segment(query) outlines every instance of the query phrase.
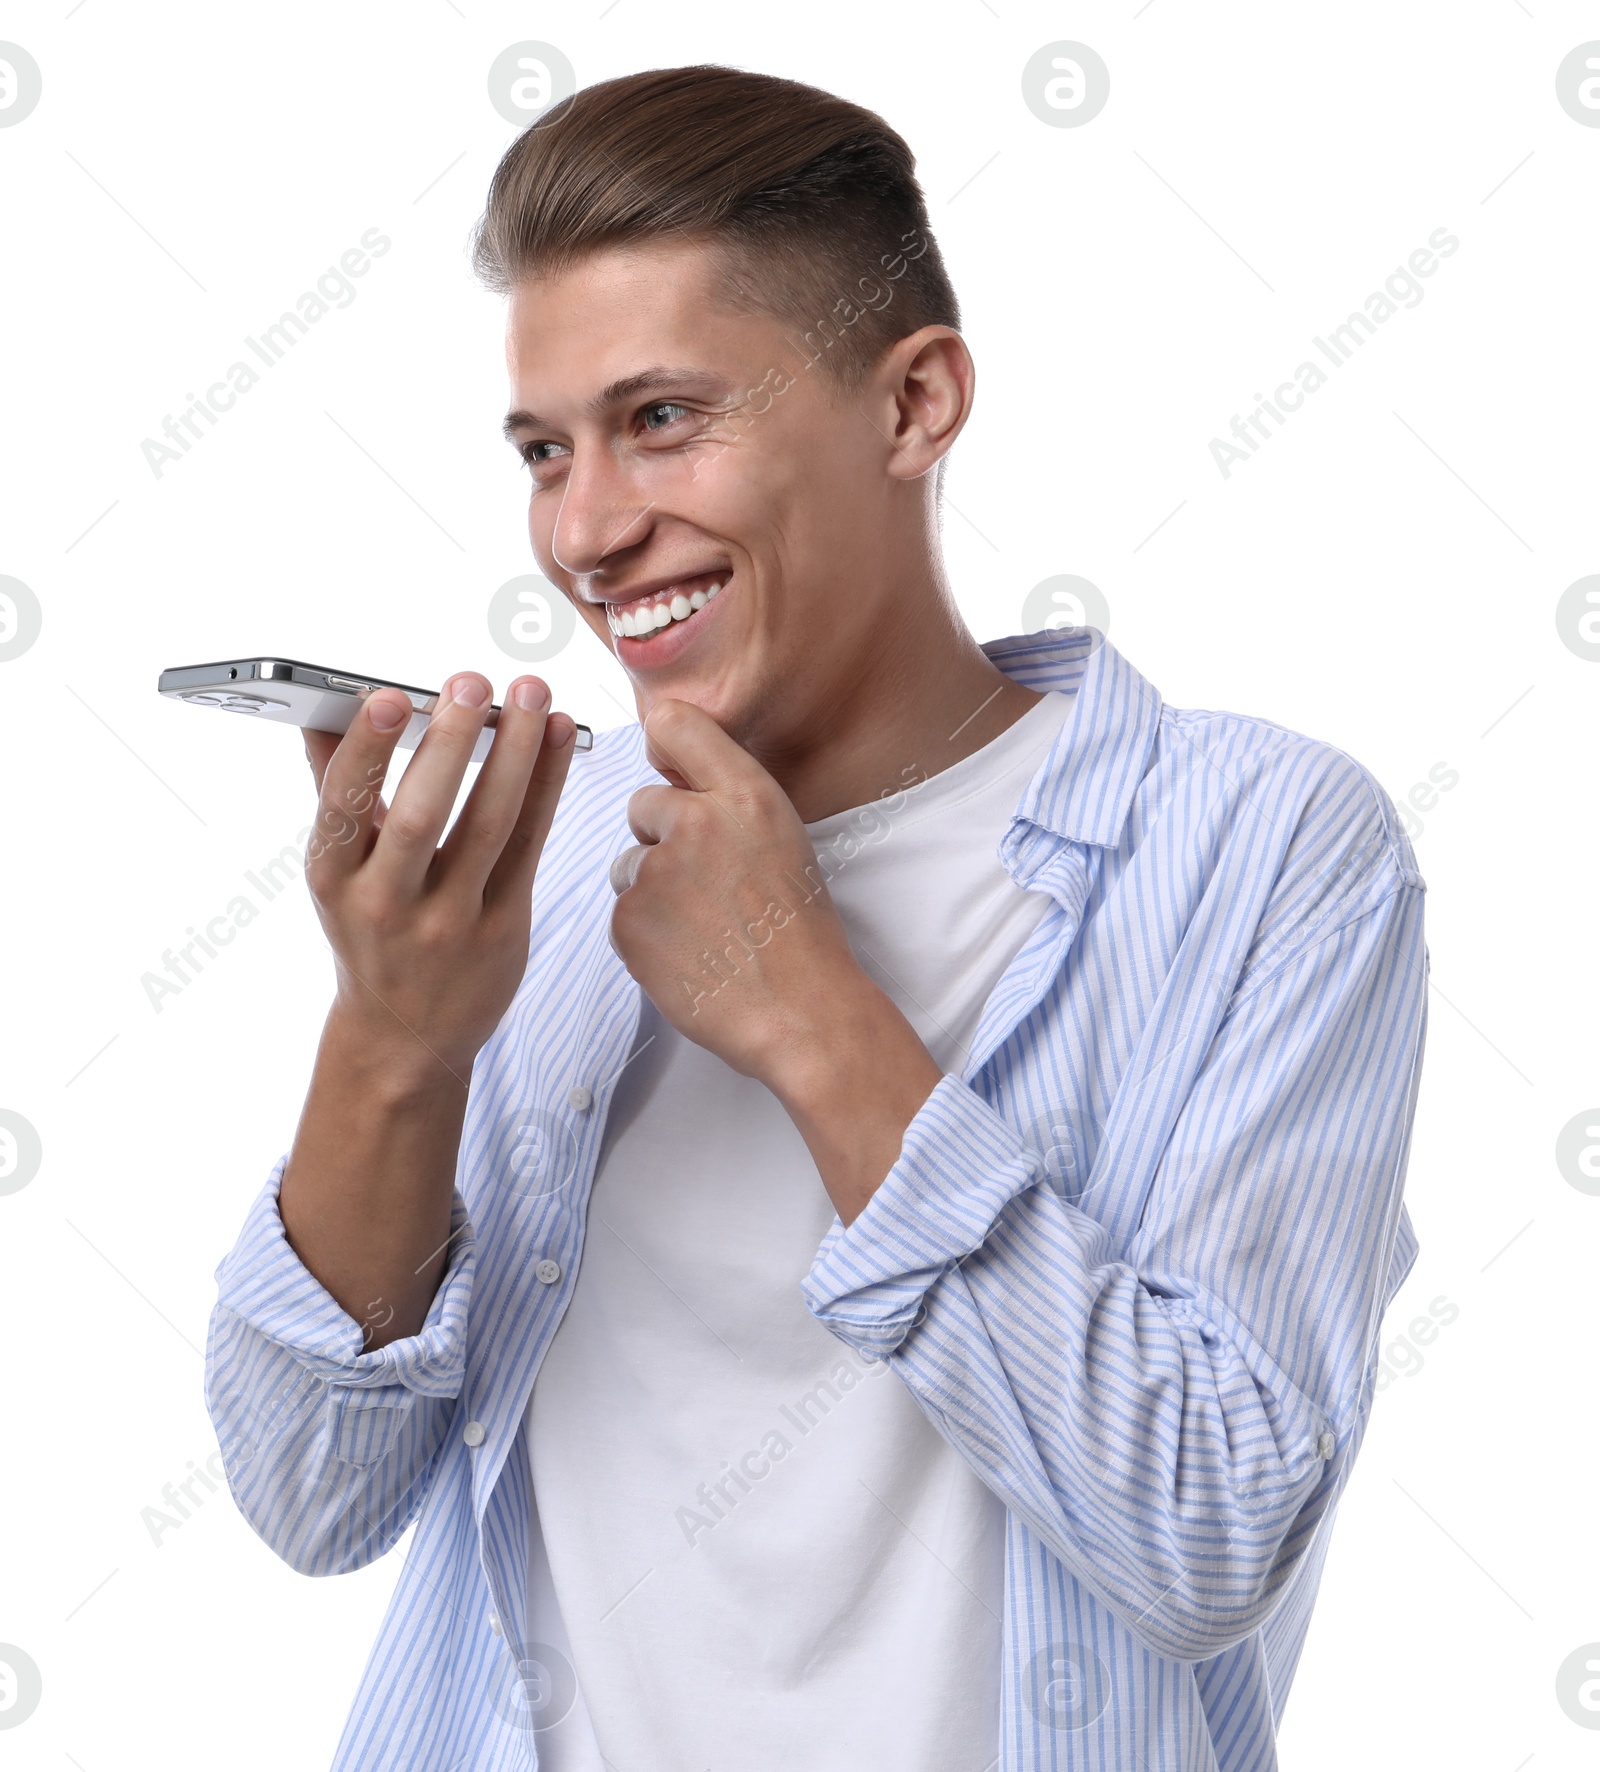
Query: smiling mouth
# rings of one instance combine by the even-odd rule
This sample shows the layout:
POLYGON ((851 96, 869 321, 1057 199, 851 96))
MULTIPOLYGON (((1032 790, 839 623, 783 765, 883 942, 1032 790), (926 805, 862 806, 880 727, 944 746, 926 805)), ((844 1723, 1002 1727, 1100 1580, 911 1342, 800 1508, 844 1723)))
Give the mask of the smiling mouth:
POLYGON ((613 636, 647 640, 658 632, 688 620, 718 595, 731 574, 724 572, 701 574, 664 589, 627 602, 606 604, 606 623, 613 636))

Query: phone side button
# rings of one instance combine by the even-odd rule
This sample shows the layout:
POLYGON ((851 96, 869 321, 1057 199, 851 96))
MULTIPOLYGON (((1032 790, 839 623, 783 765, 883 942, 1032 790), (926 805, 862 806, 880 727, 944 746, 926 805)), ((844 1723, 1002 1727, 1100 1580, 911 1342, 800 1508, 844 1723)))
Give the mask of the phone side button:
POLYGON ((372 693, 373 685, 341 677, 329 675, 326 680, 329 688, 359 693, 372 693))

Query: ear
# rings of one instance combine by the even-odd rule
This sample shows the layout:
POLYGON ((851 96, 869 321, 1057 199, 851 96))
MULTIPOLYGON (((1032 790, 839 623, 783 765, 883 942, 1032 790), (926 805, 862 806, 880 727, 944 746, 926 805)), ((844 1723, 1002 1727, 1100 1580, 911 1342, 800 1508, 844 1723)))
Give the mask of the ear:
POLYGON ((971 413, 975 394, 975 365, 961 335, 945 325, 930 325, 900 340, 886 360, 885 369, 892 379, 892 441, 895 448, 887 469, 897 479, 921 478, 944 460, 971 413))

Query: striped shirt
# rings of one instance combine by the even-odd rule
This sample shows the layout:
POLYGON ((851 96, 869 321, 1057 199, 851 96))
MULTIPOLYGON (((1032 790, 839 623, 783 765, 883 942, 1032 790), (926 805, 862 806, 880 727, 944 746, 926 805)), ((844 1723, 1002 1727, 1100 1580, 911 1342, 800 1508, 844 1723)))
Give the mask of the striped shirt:
MULTIPOLYGON (((1417 1254, 1401 1196, 1427 1020, 1422 878, 1393 806, 1368 772, 1336 749, 1258 719, 1172 707, 1099 633, 1083 628, 990 642, 985 653, 1017 682, 1075 695, 1073 712, 1019 801, 998 853, 1010 875, 1051 903, 987 1001, 964 1069, 940 1081, 908 1127, 897 1162, 853 1223, 832 1222, 800 1287, 807 1309, 856 1354, 881 1357, 1007 1509, 999 1737, 989 1772, 1268 1772, 1332 1527, 1374 1397, 1380 1317, 1417 1254)), ((641 994, 609 944, 610 859, 628 843, 627 798, 654 775, 633 724, 604 734, 571 775, 536 882, 530 960, 516 999, 475 1064, 457 1173, 450 1261, 421 1332, 376 1350, 289 1249, 276 1208, 280 1157, 218 1272, 205 1387, 233 1495, 256 1532, 297 1571, 329 1575, 369 1564, 417 1526, 337 1752, 335 1771, 526 1772, 573 1676, 525 1632, 531 1509, 525 1405, 575 1282, 607 1107, 636 1032, 641 994)))

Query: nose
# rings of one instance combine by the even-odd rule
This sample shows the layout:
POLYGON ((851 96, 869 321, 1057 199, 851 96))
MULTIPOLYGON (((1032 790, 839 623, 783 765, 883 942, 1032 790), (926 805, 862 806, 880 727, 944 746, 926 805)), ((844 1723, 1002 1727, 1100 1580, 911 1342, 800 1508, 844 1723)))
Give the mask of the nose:
POLYGON ((603 448, 592 447, 586 451, 577 446, 565 478, 550 544, 557 565, 573 575, 595 572, 611 553, 634 546, 648 534, 651 503, 634 483, 628 467, 603 448))

